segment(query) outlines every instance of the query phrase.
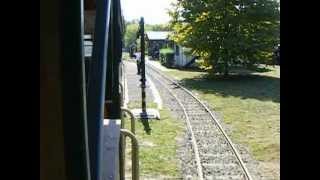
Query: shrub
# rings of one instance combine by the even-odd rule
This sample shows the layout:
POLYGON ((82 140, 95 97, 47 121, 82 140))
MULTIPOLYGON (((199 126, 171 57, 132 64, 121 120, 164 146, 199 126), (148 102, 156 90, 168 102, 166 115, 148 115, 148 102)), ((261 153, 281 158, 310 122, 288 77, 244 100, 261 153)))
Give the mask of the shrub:
POLYGON ((161 64, 167 67, 172 67, 174 63, 174 50, 171 48, 162 48, 164 49, 160 49, 160 54, 159 52, 160 56, 159 54, 160 62, 161 64))

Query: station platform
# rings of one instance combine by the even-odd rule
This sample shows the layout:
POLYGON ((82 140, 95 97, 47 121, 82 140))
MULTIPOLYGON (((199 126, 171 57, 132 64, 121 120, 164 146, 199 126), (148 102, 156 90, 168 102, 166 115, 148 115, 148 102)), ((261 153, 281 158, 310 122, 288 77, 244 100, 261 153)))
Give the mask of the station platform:
MULTIPOLYGON (((137 66, 135 61, 133 60, 129 60, 131 61, 124 61, 126 78, 126 85, 127 89, 126 91, 128 100, 125 100, 128 102, 127 107, 129 103, 130 104, 136 106, 135 108, 141 108, 141 100, 142 98, 141 93, 141 76, 137 74, 137 66)), ((159 93, 157 89, 151 79, 146 75, 146 99, 147 107, 151 104, 156 104, 156 108, 158 109, 162 109, 162 101, 159 93)))

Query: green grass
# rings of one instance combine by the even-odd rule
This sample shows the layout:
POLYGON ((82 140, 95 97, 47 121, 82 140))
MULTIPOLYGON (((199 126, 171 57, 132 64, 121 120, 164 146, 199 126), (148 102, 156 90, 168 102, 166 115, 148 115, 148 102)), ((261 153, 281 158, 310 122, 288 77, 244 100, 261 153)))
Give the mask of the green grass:
MULTIPOLYGON (((136 132, 140 147, 140 172, 141 176, 158 177, 156 176, 165 177, 181 177, 178 164, 178 159, 176 156, 176 151, 177 147, 176 138, 183 133, 183 122, 172 117, 169 110, 165 108, 166 109, 160 110, 161 120, 150 120, 149 123, 152 130, 150 135, 145 132, 142 123, 139 121, 136 122, 136 132)), ((141 106, 136 106, 136 103, 129 103, 128 107, 133 108, 137 108, 141 106)), ((130 130, 130 124, 127 118, 126 121, 126 128, 130 130)), ((127 150, 131 148, 128 142, 128 146, 127 150)), ((130 157, 130 152, 126 152, 128 153, 127 157, 130 157)), ((154 105, 149 106, 153 107, 154 105)))
MULTIPOLYGON (((141 105, 141 101, 130 101, 128 104, 128 108, 131 109, 137 108, 141 108, 142 104, 141 105)), ((146 104, 147 108, 157 108, 157 104, 153 102, 147 102, 146 104)))
POLYGON ((231 138, 236 142, 246 145, 254 158, 261 161, 278 163, 280 158, 280 72, 280 68, 268 66, 269 70, 260 73, 258 72, 240 76, 232 76, 226 79, 222 78, 209 78, 205 72, 193 72, 182 70, 171 69, 163 72, 178 80, 185 86, 197 94, 202 99, 208 102, 223 118, 224 123, 228 124, 231 129, 231 138))

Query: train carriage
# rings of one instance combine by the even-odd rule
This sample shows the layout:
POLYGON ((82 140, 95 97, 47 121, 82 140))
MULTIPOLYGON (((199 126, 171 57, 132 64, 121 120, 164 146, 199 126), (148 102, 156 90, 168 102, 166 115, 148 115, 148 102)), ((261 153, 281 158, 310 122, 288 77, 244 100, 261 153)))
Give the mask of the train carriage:
MULTIPOLYGON (((131 112, 122 108, 124 87, 123 65, 121 61, 124 26, 120 0, 105 0, 87 1, 79 0, 61 1, 49 0, 40 4, 40 22, 41 26, 40 39, 40 60, 40 100, 40 125, 40 179, 57 179, 61 180, 68 179, 81 180, 124 179, 124 141, 126 135, 132 138, 137 149, 137 142, 134 135, 131 131, 123 129, 121 118, 123 112, 131 112), (85 14, 87 19, 84 21, 85 14)), ((138 151, 135 149, 133 159, 133 179, 138 179, 138 151)))

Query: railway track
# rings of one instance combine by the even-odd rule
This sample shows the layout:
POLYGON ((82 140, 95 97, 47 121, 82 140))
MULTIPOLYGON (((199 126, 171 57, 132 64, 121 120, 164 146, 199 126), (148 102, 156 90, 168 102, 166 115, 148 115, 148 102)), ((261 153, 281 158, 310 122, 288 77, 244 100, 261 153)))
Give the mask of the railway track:
POLYGON ((172 95, 182 109, 184 118, 187 126, 188 132, 189 145, 192 149, 192 154, 193 162, 189 166, 190 170, 188 170, 189 173, 193 172, 193 174, 184 174, 184 178, 191 177, 196 177, 200 180, 224 180, 228 179, 247 180, 252 180, 252 178, 240 156, 240 155, 218 121, 209 109, 196 97, 188 90, 149 64, 145 64, 148 68, 147 74, 153 79, 155 80, 172 95))

